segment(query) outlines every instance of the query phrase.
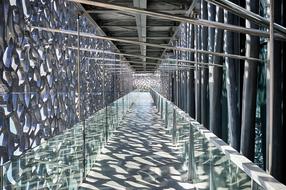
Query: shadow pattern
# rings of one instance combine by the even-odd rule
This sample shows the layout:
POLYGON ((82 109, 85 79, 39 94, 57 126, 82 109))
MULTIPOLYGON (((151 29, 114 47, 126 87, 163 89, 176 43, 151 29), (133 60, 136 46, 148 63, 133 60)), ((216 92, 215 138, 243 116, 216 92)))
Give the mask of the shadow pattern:
POLYGON ((192 189, 195 187, 192 184, 185 181, 186 171, 182 168, 183 164, 176 148, 171 141, 171 137, 164 126, 162 121, 159 116, 149 93, 140 93, 132 108, 123 121, 114 135, 112 139, 103 150, 96 163, 89 173, 84 182, 80 185, 81 189, 192 189))

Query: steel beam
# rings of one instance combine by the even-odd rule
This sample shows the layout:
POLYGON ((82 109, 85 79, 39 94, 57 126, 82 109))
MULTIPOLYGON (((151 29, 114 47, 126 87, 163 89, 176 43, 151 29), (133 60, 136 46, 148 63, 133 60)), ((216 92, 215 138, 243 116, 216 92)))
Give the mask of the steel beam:
MULTIPOLYGON (((209 27, 217 28, 235 32, 241 33, 268 38, 269 38, 269 34, 268 32, 255 29, 247 28, 242 27, 234 25, 222 23, 219 23, 202 19, 197 19, 189 18, 185 16, 177 16, 170 14, 163 13, 159 12, 149 11, 145 9, 135 8, 133 8, 122 6, 112 4, 86 0, 68 0, 68 1, 85 4, 104 8, 118 10, 123 11, 127 13, 139 14, 143 14, 145 15, 163 19, 168 20, 176 21, 184 23, 186 22, 191 24, 209 27)), ((282 39, 286 39, 284 35, 279 34, 275 34, 274 36, 282 39)))
MULTIPOLYGON (((137 28, 138 38, 139 41, 146 42, 147 31, 146 26, 147 21, 146 16, 146 15, 141 14, 137 14, 135 15, 137 28)), ((143 8, 141 9, 146 9, 147 7, 147 0, 133 0, 133 3, 134 7, 143 8)), ((146 45, 140 45, 141 54, 142 56, 146 56, 146 45)), ((144 58, 141 60, 144 62, 146 62, 146 59, 144 58)), ((144 66, 144 70, 146 69, 146 65, 144 63, 143 65, 144 66)))
MULTIPOLYGON (((156 36, 158 37, 154 36, 154 37, 147 36, 146 39, 149 40, 168 40, 171 38, 168 36, 165 37, 161 36, 156 36)), ((117 37, 118 39, 122 39, 135 40, 139 38, 137 37, 131 37, 125 36, 127 37, 117 37)))
POLYGON ((195 7, 198 2, 198 0, 192 0, 192 2, 189 8, 185 14, 185 16, 190 17, 195 7))
MULTIPOLYGON (((88 10, 85 12, 92 14, 109 14, 118 13, 122 13, 122 11, 110 9, 94 9, 92 10, 88 10)), ((180 9, 176 10, 161 10, 161 12, 175 14, 184 14, 185 12, 185 10, 181 10, 180 9)), ((151 10, 149 11, 153 11, 155 10, 151 10)))
MULTIPOLYGON (((196 3, 197 3, 198 0, 193 0, 191 5, 190 6, 188 10, 185 14, 186 17, 190 17, 191 14, 194 8, 196 3)), ((180 25, 179 25, 173 35, 170 39, 168 44, 170 44, 174 38, 175 38, 179 31, 180 27, 180 25)), ((161 57, 163 57, 166 51, 166 49, 165 49, 162 54, 161 57)))
MULTIPOLYGON (((106 36, 105 32, 100 28, 102 27, 99 27, 99 26, 94 20, 86 11, 85 9, 81 4, 75 3, 75 4, 79 9, 80 10, 81 10, 83 15, 87 18, 88 18, 89 21, 94 25, 101 35, 106 36)), ((119 51, 120 51, 113 43, 112 44, 116 50, 117 49, 119 51)))

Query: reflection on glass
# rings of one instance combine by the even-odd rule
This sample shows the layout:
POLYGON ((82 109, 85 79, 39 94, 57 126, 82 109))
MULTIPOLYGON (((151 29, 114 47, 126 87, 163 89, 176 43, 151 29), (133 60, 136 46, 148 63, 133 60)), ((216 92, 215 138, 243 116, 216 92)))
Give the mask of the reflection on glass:
POLYGON ((85 120, 85 135, 83 135, 83 122, 77 124, 63 133, 53 137, 34 148, 28 151, 20 157, 14 160, 12 160, 1 166, 3 171, 0 174, 3 181, 3 188, 0 182, 0 189, 41 189, 45 188, 52 189, 77 189, 79 184, 84 178, 83 173, 87 174, 90 170, 95 162, 98 154, 108 139, 111 137, 130 106, 134 98, 133 93, 129 93, 111 104, 105 108, 100 110, 85 120), (83 164, 85 159, 85 165, 83 164))
POLYGON ((252 181, 252 179, 229 159, 224 153, 213 144, 206 139, 205 135, 201 134, 197 127, 193 126, 185 117, 183 112, 172 103, 164 98, 156 92, 151 90, 152 96, 160 113, 164 113, 164 120, 166 125, 167 131, 172 137, 172 141, 177 147, 180 153, 184 163, 183 170, 188 171, 188 175, 185 180, 191 180, 195 184, 198 189, 230 189, 239 190, 255 188, 256 189, 263 189, 259 185, 252 181))

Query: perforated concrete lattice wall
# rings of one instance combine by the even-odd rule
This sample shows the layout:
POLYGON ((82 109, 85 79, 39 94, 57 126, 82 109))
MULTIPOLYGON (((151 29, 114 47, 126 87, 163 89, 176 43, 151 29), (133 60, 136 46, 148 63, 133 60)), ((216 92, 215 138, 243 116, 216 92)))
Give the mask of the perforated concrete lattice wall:
POLYGON ((134 88, 135 89, 139 91, 144 91, 149 92, 150 90, 150 88, 157 89, 157 91, 160 87, 160 80, 159 82, 160 77, 159 75, 149 74, 134 74, 134 80, 133 84, 134 88))
MULTIPOLYGON (((77 31, 77 21, 79 9, 75 4, 60 0, 30 1, 31 0, 15 1, 2 0, 0 4, 0 98, 0 165, 14 157, 21 155, 27 150, 38 145, 45 140, 61 133, 67 128, 71 128, 79 119, 78 107, 79 102, 77 73, 77 50, 69 47, 77 47, 77 36, 49 32, 33 29, 29 26, 38 26, 50 28, 59 28, 77 31)), ((82 116, 87 117, 94 113, 108 103, 125 94, 131 89, 127 86, 131 80, 127 80, 130 74, 105 71, 105 67, 101 64, 107 61, 89 59, 85 57, 95 57, 118 58, 114 55, 80 51, 81 68, 80 73, 81 102, 82 116)), ((80 46, 84 48, 102 49, 114 51, 114 47, 110 42, 81 37, 80 46)), ((80 32, 98 33, 96 29, 86 17, 80 16, 80 32)))

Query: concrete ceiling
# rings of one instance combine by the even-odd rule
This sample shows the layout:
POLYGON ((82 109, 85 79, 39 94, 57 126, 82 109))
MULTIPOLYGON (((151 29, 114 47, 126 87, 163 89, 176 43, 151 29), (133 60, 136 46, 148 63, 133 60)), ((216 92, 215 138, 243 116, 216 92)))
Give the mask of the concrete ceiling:
MULTIPOLYGON (((178 22, 170 21, 138 14, 130 14, 122 11, 105 9, 86 5, 82 5, 86 10, 104 32, 109 36, 119 38, 159 44, 168 44, 179 24, 178 22)), ((190 6, 192 1, 188 0, 101 0, 101 2, 125 6, 145 9, 157 12, 162 12, 179 16, 185 15, 190 6)), ((158 48, 135 45, 119 42, 113 42, 121 52, 130 54, 154 57, 161 57, 163 50, 158 48)), ((126 57, 126 59, 137 63, 130 63, 136 72, 149 71, 154 71, 157 67, 153 64, 148 64, 148 62, 154 63, 154 60, 143 58, 126 57)))

